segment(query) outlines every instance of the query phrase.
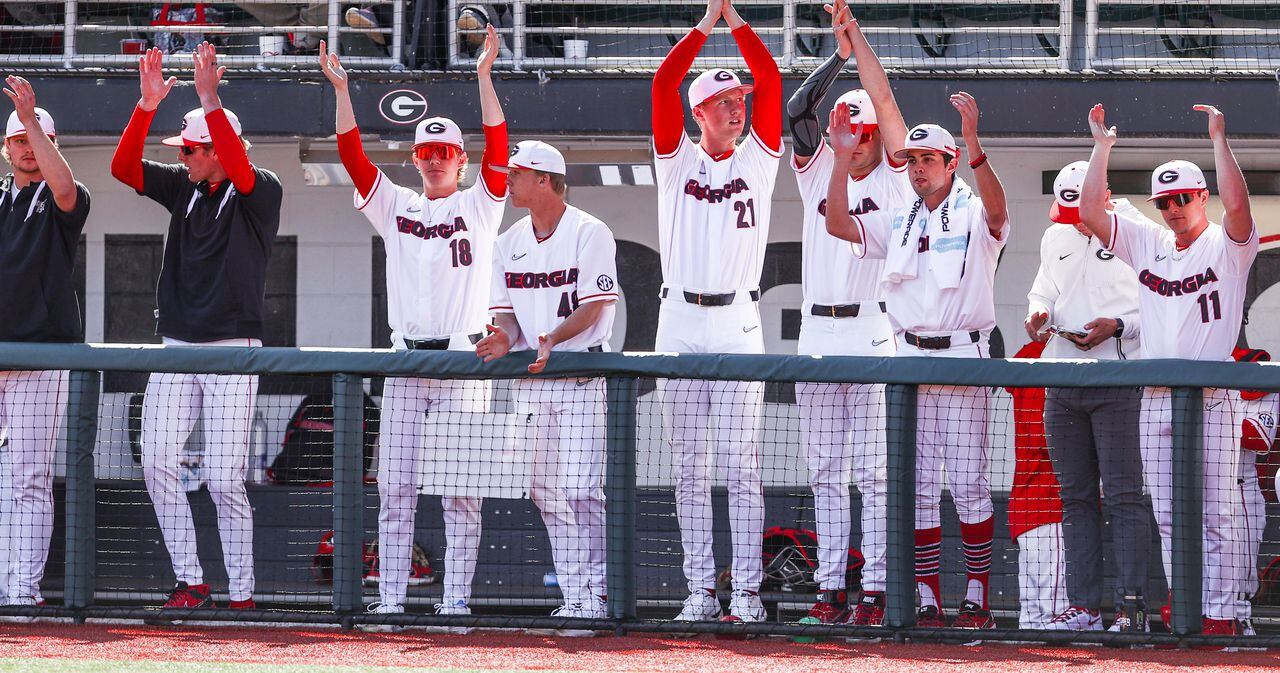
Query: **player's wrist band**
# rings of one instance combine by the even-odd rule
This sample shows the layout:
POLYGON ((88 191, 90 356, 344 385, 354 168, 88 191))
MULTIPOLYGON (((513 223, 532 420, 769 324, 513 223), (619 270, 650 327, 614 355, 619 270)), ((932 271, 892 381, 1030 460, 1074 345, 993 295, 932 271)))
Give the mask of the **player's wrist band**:
POLYGON ((971 169, 975 169, 979 167, 984 164, 987 160, 987 156, 985 152, 983 152, 976 158, 970 161, 969 165, 971 169))
POLYGON ((1120 318, 1116 318, 1115 320, 1117 327, 1114 336, 1118 339, 1122 338, 1125 326, 1124 321, 1120 318))

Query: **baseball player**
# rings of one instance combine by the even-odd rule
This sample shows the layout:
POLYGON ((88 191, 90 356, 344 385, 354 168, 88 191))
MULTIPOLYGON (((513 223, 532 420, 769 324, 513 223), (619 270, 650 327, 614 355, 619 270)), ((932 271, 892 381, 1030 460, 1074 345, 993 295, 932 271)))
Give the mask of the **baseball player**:
MULTIPOLYGON (((850 108, 850 122, 862 130, 846 171, 835 177, 846 185, 843 208, 876 226, 888 229, 888 214, 913 199, 904 164, 895 165, 890 156, 905 145, 906 127, 881 65, 843 1, 832 6, 832 26, 838 49, 804 81, 786 105, 794 145, 792 163, 804 205, 802 250, 804 299, 798 353, 808 355, 890 355, 894 352, 893 331, 885 312, 881 260, 859 259, 851 249, 826 231, 827 194, 837 159, 822 137, 816 110, 851 54, 856 58, 860 77, 867 88, 844 92, 835 103, 850 108)), ((839 623, 850 618, 845 582, 850 530, 849 480, 851 468, 861 496, 861 549, 866 561, 862 577, 862 596, 855 602, 851 622, 857 625, 880 625, 883 620, 885 583, 886 443, 883 433, 883 385, 799 383, 795 386, 813 491, 818 544, 817 597, 804 623, 839 623)))
MULTIPOLYGON (((778 163, 782 153, 781 76, 768 50, 728 0, 709 0, 704 18, 669 53, 654 76, 652 113, 654 161, 658 185, 658 220, 663 279, 655 350, 696 353, 764 353, 763 339, 757 303, 778 163), (702 72, 690 86, 688 103, 702 136, 696 145, 686 134, 679 85, 719 18, 724 17, 754 77, 754 87, 742 84, 735 72, 719 68, 702 72), (745 97, 754 90, 749 138, 738 144, 747 121, 745 97)), ((766 615, 758 594, 762 579, 763 487, 756 445, 763 405, 763 382, 664 380, 659 382, 664 407, 664 424, 677 465, 676 502, 689 592, 677 620, 712 620, 721 617, 712 544, 713 523, 711 477, 713 449, 724 470, 729 494, 733 589, 729 619, 760 622, 766 615)))
MULTIPOLYGON (((8 116, 2 154, 13 170, 0 183, 0 316, 0 342, 79 342, 80 318, 72 275, 77 245, 90 209, 90 193, 76 179, 57 146, 54 120, 47 111, 36 106, 36 96, 30 83, 22 77, 8 76, 4 93, 13 101, 15 110, 8 116)), ((0 605, 35 605, 43 603, 40 587, 53 530, 53 461, 66 398, 67 371, 0 371, 0 437, 8 437, 0 452, 0 530, 0 605)))
MULTIPOLYGON (((885 260, 882 278, 890 321, 897 337, 897 356, 971 358, 989 357, 988 338, 995 326, 993 283, 996 264, 1010 232, 1003 188, 981 147, 977 131, 979 108, 972 95, 962 92, 952 95, 949 102, 961 113, 963 132, 980 197, 955 173, 960 153, 952 135, 940 126, 922 123, 908 131, 905 146, 894 155, 905 162, 916 200, 895 210, 889 227, 848 214, 844 201, 848 189, 842 172, 851 164, 856 147, 849 106, 837 106, 830 127, 830 140, 836 159, 826 213, 829 232, 853 242, 860 257, 885 260)), ((996 626, 986 602, 993 536, 993 515, 987 471, 989 395, 986 388, 921 386, 918 393, 916 544, 916 572, 920 603, 917 624, 930 628, 947 625, 940 604, 941 521, 939 507, 942 468, 946 469, 950 491, 959 514, 967 576, 966 593, 953 627, 981 629, 996 626)))
MULTIPOLYGON (((492 251, 505 207, 507 175, 494 168, 506 166, 507 130, 502 108, 492 83, 491 68, 498 55, 499 37, 491 25, 477 67, 485 144, 478 181, 465 191, 458 187, 467 162, 461 129, 450 118, 432 117, 418 123, 411 158, 422 179, 421 193, 395 184, 367 158, 363 150, 348 88, 348 79, 337 55, 320 42, 320 65, 337 93, 337 131, 340 157, 356 188, 354 207, 365 215, 384 242, 387 255, 388 316, 394 348, 416 350, 473 350, 486 321, 492 251)), ((378 478, 379 490, 380 601, 369 608, 372 613, 402 613, 408 585, 418 493, 417 484, 423 455, 423 414, 447 411, 486 411, 491 396, 488 382, 415 378, 388 378, 383 391, 378 478)), ((436 614, 467 614, 481 537, 481 498, 442 497, 446 537, 444 594, 436 614)))
MULTIPOLYGON (((1008 521, 1010 535, 1019 548, 1019 627, 1025 629, 1043 629, 1068 608, 1065 574, 1063 504, 1059 495, 1060 489, 1046 443, 1045 422, 1045 388, 1005 388, 1013 398, 1015 467, 1008 505, 1008 521)), ((1045 350, 1044 341, 1032 340, 1013 356, 1019 359, 1039 359, 1045 350)))
MULTIPOLYGON (((1068 568, 1067 607, 1043 627, 1055 630, 1101 630, 1102 582, 1102 505, 1107 510, 1117 572, 1114 594, 1117 615, 1112 630, 1147 631, 1143 589, 1147 580, 1151 513, 1145 499, 1138 434, 1138 419, 1141 395, 1137 388, 1049 388, 1044 406, 1044 425, 1050 438, 1049 451, 1062 488, 1063 530, 1068 568)), ((1054 179, 1054 200, 1049 210, 1051 224, 1041 239, 1039 271, 1028 295, 1029 309, 1024 325, 1030 339, 1048 344, 1044 352, 1050 357, 1113 360, 1139 357, 1138 281, 1131 269, 1106 250, 1079 220, 1080 195, 1088 163, 1080 160, 1064 167, 1054 179)), ((1125 200, 1110 201, 1106 194, 1106 209, 1135 214, 1137 210, 1125 200)))
MULTIPOLYGON (((1276 419, 1280 411, 1280 395, 1261 391, 1241 390, 1238 410, 1242 419, 1241 432, 1241 450, 1238 481, 1240 485, 1245 541, 1245 566, 1240 589, 1237 595, 1237 616, 1241 635, 1257 635, 1252 623, 1252 601, 1259 588, 1258 558, 1266 526, 1266 501, 1259 483, 1259 460, 1275 448, 1276 436, 1276 419)), ((1270 355, 1266 350, 1235 348, 1232 353, 1235 360, 1243 362, 1270 361, 1270 355)))
MULTIPOLYGON (((139 59, 141 97, 112 159, 112 176, 166 208, 171 215, 157 290, 157 331, 166 346, 244 347, 261 345, 266 268, 279 224, 282 190, 278 176, 250 163, 238 118, 221 104, 217 90, 222 71, 213 46, 203 42, 194 55, 194 82, 202 107, 186 113, 180 134, 161 141, 178 149, 178 164, 164 164, 142 159, 144 141, 157 107, 177 81, 163 78, 161 51, 153 49, 139 59)), ((229 583, 230 608, 252 608, 254 583, 252 510, 244 487, 249 453, 250 428, 257 391, 257 375, 154 373, 149 378, 143 405, 141 441, 143 473, 178 581, 164 608, 197 608, 213 606, 197 552, 194 525, 186 493, 180 482, 179 456, 197 420, 204 418, 204 435, 209 439, 204 459, 208 489, 216 507, 218 527, 229 583)))
MULTIPOLYGON (((611 334, 618 295, 614 237, 605 223, 565 202, 565 160, 557 149, 540 141, 519 142, 509 159, 508 178, 512 204, 530 211, 500 236, 494 249, 489 334, 477 344, 476 353, 488 363, 513 350, 537 350, 536 361, 527 368, 535 375, 544 369, 553 351, 603 351, 611 334)), ((603 377, 520 379, 513 384, 512 394, 518 416, 526 418, 526 445, 533 447, 532 499, 538 507, 549 534, 555 567, 565 604, 552 613, 556 617, 607 618, 606 599, 604 468, 605 450, 605 385, 603 377)), ((564 630, 559 635, 591 635, 590 631, 564 630)))
MULTIPOLYGON (((1241 327, 1247 277, 1259 247, 1245 180, 1227 142, 1224 116, 1213 106, 1197 105, 1193 109, 1207 113, 1219 191, 1225 210, 1222 226, 1207 218, 1208 189, 1202 171, 1191 162, 1176 160, 1161 165, 1152 172, 1152 197, 1168 228, 1139 215, 1104 209, 1109 156, 1117 137, 1115 127, 1106 127, 1104 107, 1096 104, 1088 116, 1095 143, 1081 196, 1080 219, 1106 248, 1138 272, 1139 309, 1145 323, 1140 337, 1144 358, 1229 361, 1241 327)), ((1224 389, 1205 389, 1203 400, 1204 461, 1203 634, 1236 634, 1238 577, 1243 573, 1244 546, 1239 483, 1240 426, 1235 414, 1239 397, 1224 389)), ((1142 458, 1145 480, 1160 531, 1166 576, 1171 578, 1172 490, 1172 409, 1170 388, 1145 387, 1140 419, 1142 458)))

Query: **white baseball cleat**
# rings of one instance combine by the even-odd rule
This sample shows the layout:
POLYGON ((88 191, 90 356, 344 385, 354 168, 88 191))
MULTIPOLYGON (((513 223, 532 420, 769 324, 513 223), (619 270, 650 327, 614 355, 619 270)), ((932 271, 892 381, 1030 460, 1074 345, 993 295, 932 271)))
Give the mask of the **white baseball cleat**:
POLYGON ((1091 611, 1087 609, 1075 606, 1071 606, 1054 618, 1044 626, 1044 630, 1085 631, 1102 631, 1103 627, 1100 611, 1091 611))
MULTIPOLYGON (((402 605, 382 602, 374 602, 367 606, 366 613, 372 615, 395 614, 403 614, 405 611, 402 605)), ((360 626, 362 630, 373 632, 398 632, 403 630, 404 626, 385 624, 364 624, 360 626)))
MULTIPOLYGON (((469 607, 464 600, 456 600, 443 603, 435 604, 434 608, 436 615, 472 615, 469 607)), ((428 627, 426 630, 433 633, 447 633, 461 635, 465 635, 472 632, 474 628, 467 626, 437 626, 433 627, 428 627)))
POLYGON ((735 590, 732 594, 729 608, 730 616, 734 617, 743 622, 761 622, 767 620, 767 614, 757 591, 735 590))
MULTIPOLYGON (((557 627, 549 629, 536 628, 527 630, 528 634, 564 637, 593 637, 597 634, 594 630, 577 628, 557 627)), ((581 603, 566 603, 553 611, 550 616, 565 618, 592 618, 593 616, 583 609, 581 603)))
POLYGON ((582 617, 594 619, 608 619, 609 617, 607 602, 605 598, 592 593, 580 607, 582 617))
POLYGON ((694 590, 684 601, 681 612, 675 617, 675 621, 712 621, 720 618, 722 614, 721 604, 715 594, 709 590, 703 589, 694 590))
MULTIPOLYGON (((44 601, 34 596, 17 595, 8 597, 0 604, 7 607, 17 607, 21 606, 32 607, 37 607, 43 605, 44 601)), ((17 615, 1 618, 0 621, 15 623, 27 623, 36 621, 36 617, 25 615, 17 615)))

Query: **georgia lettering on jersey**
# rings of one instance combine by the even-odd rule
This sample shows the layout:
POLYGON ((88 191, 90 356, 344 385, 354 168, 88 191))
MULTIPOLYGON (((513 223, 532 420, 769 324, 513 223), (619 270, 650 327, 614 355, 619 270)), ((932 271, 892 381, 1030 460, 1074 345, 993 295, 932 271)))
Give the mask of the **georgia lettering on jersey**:
POLYGON ((388 320, 395 338, 440 338, 455 334, 482 331, 486 318, 485 307, 488 299, 493 242, 501 222, 505 200, 490 195, 482 178, 469 188, 440 199, 428 199, 410 189, 394 184, 380 171, 368 199, 362 199, 356 192, 355 205, 369 220, 385 243, 387 262, 388 320))
MULTIPOLYGON (((839 305, 884 298, 881 280, 883 261, 879 259, 860 259, 849 244, 830 235, 826 229, 826 199, 829 180, 834 167, 834 153, 824 141, 817 152, 803 168, 792 163, 804 206, 802 250, 802 287, 805 302, 812 304, 839 305)), ((889 229, 891 212, 915 199, 904 167, 895 169, 886 157, 865 177, 847 180, 850 215, 858 218, 865 227, 889 229)))
POLYGON ((696 291, 725 292, 758 287, 768 238, 772 199, 780 153, 771 152, 753 133, 727 158, 717 162, 684 134, 675 152, 664 156, 655 154, 655 168, 659 191, 659 236, 664 282, 696 291))
MULTIPOLYGON (((520 327, 521 337, 512 347, 513 351, 536 348, 537 335, 552 331, 583 303, 617 299, 616 243, 609 228, 597 218, 569 205, 550 238, 538 242, 534 233, 531 219, 527 216, 518 221, 499 237, 493 251, 493 278, 489 311, 493 313, 513 313, 520 327)), ((607 346, 615 315, 615 305, 606 306, 596 323, 576 336, 553 347, 557 351, 583 351, 593 346, 607 346)))
POLYGON ((1143 323, 1140 337, 1144 359, 1174 358, 1217 361, 1231 360, 1243 319, 1243 306, 1249 270, 1258 250, 1257 230, 1252 230, 1248 241, 1240 243, 1231 240, 1222 226, 1212 222, 1186 250, 1177 250, 1174 232, 1135 211, 1117 211, 1112 214, 1111 251, 1135 270, 1139 283, 1139 308, 1143 323))

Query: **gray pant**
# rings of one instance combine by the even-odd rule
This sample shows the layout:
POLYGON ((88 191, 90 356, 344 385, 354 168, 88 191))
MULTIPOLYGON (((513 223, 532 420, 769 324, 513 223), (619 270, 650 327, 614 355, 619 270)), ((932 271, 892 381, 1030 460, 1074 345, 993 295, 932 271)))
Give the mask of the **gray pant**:
POLYGON ((1110 522, 1113 552, 1117 573, 1115 591, 1118 605, 1126 592, 1139 594, 1146 585, 1151 544, 1150 507, 1143 495, 1143 476, 1139 438, 1140 388, 1051 388, 1047 390, 1044 419, 1051 459, 1061 487, 1067 590, 1069 605, 1100 610, 1103 576, 1100 494, 1110 522))

